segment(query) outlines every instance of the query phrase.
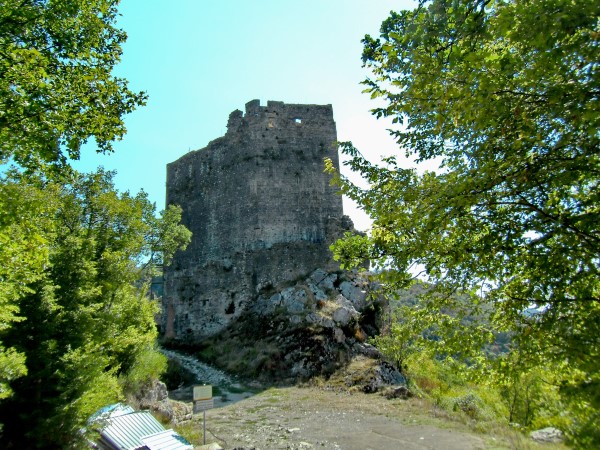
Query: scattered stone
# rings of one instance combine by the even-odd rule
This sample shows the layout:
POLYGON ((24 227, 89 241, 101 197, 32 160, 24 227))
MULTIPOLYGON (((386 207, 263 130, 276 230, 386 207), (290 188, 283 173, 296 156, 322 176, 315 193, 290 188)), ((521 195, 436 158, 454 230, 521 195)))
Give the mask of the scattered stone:
POLYGON ((337 343, 341 343, 345 341, 346 339, 344 332, 339 328, 334 328, 334 339, 337 343))
POLYGON ((364 393, 372 393, 377 392, 383 388, 392 385, 406 385, 406 381, 400 372, 393 366, 387 362, 383 361, 374 369, 373 374, 368 383, 363 388, 364 393))
POLYGON ((378 359, 382 356, 380 351, 374 346, 367 343, 362 342, 358 342, 354 344, 354 349, 356 353, 364 355, 371 358, 378 359))
POLYGON ((548 427, 543 429, 532 431, 530 434, 531 439, 538 442, 547 443, 558 443, 564 440, 563 432, 558 429, 552 427, 548 427))
POLYGON ((402 399, 407 399, 413 396, 413 395, 406 386, 400 386, 396 387, 390 387, 386 389, 383 393, 384 396, 389 399, 399 398, 402 399))
POLYGON ((210 443, 212 444, 208 444, 195 447, 195 450, 223 450, 223 447, 216 443, 210 443))

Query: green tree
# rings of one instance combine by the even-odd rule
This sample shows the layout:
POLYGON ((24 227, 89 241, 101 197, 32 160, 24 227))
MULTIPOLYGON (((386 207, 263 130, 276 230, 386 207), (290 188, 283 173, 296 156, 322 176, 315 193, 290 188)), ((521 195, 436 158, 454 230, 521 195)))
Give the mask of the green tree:
MULTIPOLYGON (((154 318, 158 306, 147 298, 147 286, 139 287, 140 268, 147 255, 159 252, 168 260, 177 249, 186 247, 191 233, 179 223, 180 210, 173 206, 157 220, 154 215, 154 207, 143 193, 133 196, 127 193, 119 194, 114 189, 111 173, 100 171, 89 175, 61 175, 59 180, 39 176, 10 174, 0 186, 0 198, 17 195, 21 198, 32 198, 38 209, 23 207, 28 220, 19 219, 10 224, 15 230, 13 236, 34 235, 36 241, 28 237, 20 244, 25 247, 35 244, 38 248, 29 251, 28 255, 37 255, 42 264, 25 262, 24 266, 33 273, 16 274, 14 280, 2 280, 1 286, 5 291, 21 289, 18 309, 13 312, 18 319, 0 331, 0 340, 6 346, 25 358, 26 374, 5 381, 13 394, 0 403, 0 421, 3 425, 0 440, 2 448, 79 448, 78 437, 86 419, 101 406, 122 398, 124 386, 156 373, 148 373, 153 367, 141 366, 152 360, 157 334, 154 318)), ((8 235, 3 227, 1 235, 8 235)))
POLYGON ((112 75, 111 71, 120 60, 122 43, 126 40, 126 33, 114 26, 119 0, 0 0, 0 164, 11 158, 25 167, 36 167, 43 163, 62 165, 70 158, 79 159, 81 146, 91 138, 95 139, 100 152, 112 151, 112 141, 122 138, 126 130, 121 117, 145 103, 146 94, 129 91, 126 80, 112 75))
POLYGON ((579 393, 577 401, 591 425, 598 421, 600 381, 600 150, 600 66, 598 62, 600 39, 600 3, 565 0, 423 0, 415 10, 394 12, 382 24, 380 38, 364 37, 363 61, 373 75, 365 81, 367 91, 384 106, 372 110, 377 117, 391 117, 397 128, 391 131, 401 148, 418 162, 435 159, 441 163, 436 173, 404 169, 393 156, 380 165, 370 163, 349 143, 341 147, 351 157, 348 164, 371 184, 364 190, 338 177, 344 192, 359 203, 374 219, 370 239, 352 238, 337 244, 334 252, 350 266, 367 257, 383 270, 381 277, 391 291, 409 284, 417 271, 435 286, 403 321, 417 340, 433 330, 440 339, 424 341, 442 353, 467 357, 478 362, 480 345, 493 335, 489 331, 510 332, 522 366, 553 365, 564 369, 559 381, 564 392, 579 393), (460 318, 486 316, 485 329, 478 330, 460 318), (455 292, 471 296, 471 302, 457 303, 455 292))
POLYGON ((38 189, 23 186, 5 185, 0 191, 0 387, 0 401, 12 394, 9 382, 27 373, 24 354, 11 347, 5 347, 1 337, 17 322, 24 320, 19 315, 19 303, 21 298, 31 292, 30 284, 39 280, 42 276, 44 266, 48 260, 47 242, 40 230, 47 226, 47 214, 49 207, 46 195, 38 189), (28 223, 35 224, 37 226, 23 226, 28 223))
POLYGON ((115 26, 119 0, 0 0, 0 164, 15 163, 19 168, 6 170, 0 182, 0 445, 4 448, 82 448, 77 441, 86 418, 97 408, 122 396, 124 391, 159 373, 165 362, 155 350, 156 332, 153 316, 156 306, 146 298, 146 288, 139 283, 150 276, 153 267, 169 260, 176 249, 186 247, 191 233, 179 224, 181 210, 170 206, 159 218, 145 194, 119 194, 112 184, 112 174, 101 171, 86 176, 72 172, 67 161, 80 158, 81 145, 93 140, 101 152, 112 152, 112 142, 122 138, 125 132, 123 116, 146 102, 146 94, 129 91, 127 81, 110 73, 119 61, 126 34, 115 26))

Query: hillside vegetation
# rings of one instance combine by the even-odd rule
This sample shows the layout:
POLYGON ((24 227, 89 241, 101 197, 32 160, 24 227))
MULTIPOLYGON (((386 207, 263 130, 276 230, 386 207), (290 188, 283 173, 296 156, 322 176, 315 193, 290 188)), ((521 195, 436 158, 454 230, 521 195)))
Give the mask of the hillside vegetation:
POLYGON ((394 155, 377 164, 366 160, 350 142, 342 144, 348 167, 362 176, 369 186, 363 189, 337 174, 335 182, 373 218, 370 236, 349 236, 334 246, 334 252, 345 267, 354 267, 368 258, 380 273, 376 278, 390 297, 420 278, 433 286, 414 307, 405 307, 379 342, 380 349, 419 379, 419 368, 425 367, 442 378, 426 389, 433 393, 449 389, 469 409, 485 391, 468 394, 460 385, 476 379, 491 392, 502 392, 513 399, 506 417, 528 427, 546 419, 567 432, 574 445, 584 448, 600 445, 600 263, 600 206, 599 109, 600 75, 598 59, 600 3, 563 0, 433 0, 420 2, 414 10, 394 12, 382 23, 380 37, 364 37, 363 61, 371 75, 363 83, 376 103, 373 114, 391 119, 395 127, 390 131, 401 151, 418 163, 434 161, 440 165, 436 173, 407 168, 394 155), (510 351, 496 358, 486 352, 502 332, 511 337, 510 351))

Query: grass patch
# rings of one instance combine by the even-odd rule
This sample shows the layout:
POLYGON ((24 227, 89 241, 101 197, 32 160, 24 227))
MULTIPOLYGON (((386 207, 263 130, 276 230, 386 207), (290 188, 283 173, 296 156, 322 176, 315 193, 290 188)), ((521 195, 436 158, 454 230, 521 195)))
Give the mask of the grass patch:
POLYGON ((178 433, 194 446, 202 444, 203 440, 203 435, 202 430, 203 428, 201 419, 200 421, 193 420, 178 425, 173 427, 177 433, 178 433))
MULTIPOLYGON (((246 412, 250 414, 255 414, 265 409, 271 408, 273 406, 266 404, 263 404, 259 405, 246 409, 246 412)), ((272 403, 276 403, 274 402, 269 402, 272 403)))

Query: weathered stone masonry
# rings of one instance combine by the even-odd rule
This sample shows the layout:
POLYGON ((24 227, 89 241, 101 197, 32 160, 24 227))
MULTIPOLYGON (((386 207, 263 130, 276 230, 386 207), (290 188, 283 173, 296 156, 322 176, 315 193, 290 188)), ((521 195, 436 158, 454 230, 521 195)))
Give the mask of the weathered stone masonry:
POLYGON ((270 101, 263 107, 257 99, 246 104, 245 114, 238 110, 230 114, 225 136, 210 142, 206 148, 189 153, 167 166, 167 204, 179 204, 183 209, 183 222, 193 233, 192 241, 187 250, 177 254, 171 266, 165 269, 165 289, 161 327, 165 338, 187 343, 193 343, 222 330, 248 308, 260 292, 303 277, 319 267, 328 270, 336 269, 328 248, 332 240, 351 227, 350 219, 343 217, 342 199, 330 184, 330 176, 324 172, 324 158, 329 157, 338 165, 335 124, 331 105, 304 105, 270 101))

